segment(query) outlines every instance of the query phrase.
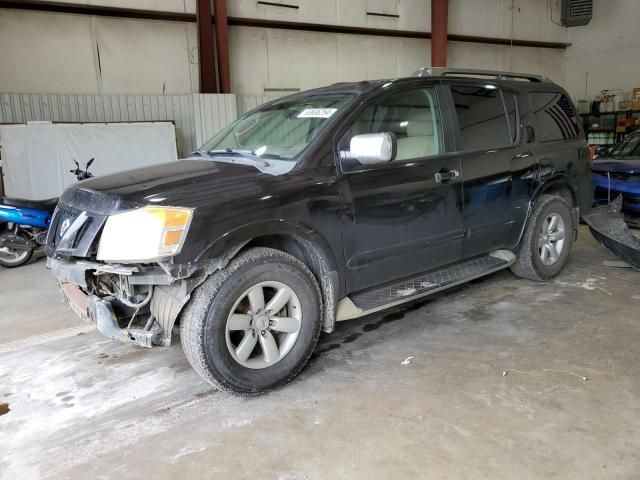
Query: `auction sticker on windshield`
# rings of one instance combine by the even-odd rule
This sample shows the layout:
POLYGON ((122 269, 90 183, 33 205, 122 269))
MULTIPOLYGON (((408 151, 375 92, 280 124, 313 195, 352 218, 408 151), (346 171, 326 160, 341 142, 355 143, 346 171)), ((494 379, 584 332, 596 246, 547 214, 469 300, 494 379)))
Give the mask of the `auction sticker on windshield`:
POLYGON ((311 109, 306 109, 301 112, 296 118, 328 118, 332 116, 337 110, 336 108, 309 108, 311 109))

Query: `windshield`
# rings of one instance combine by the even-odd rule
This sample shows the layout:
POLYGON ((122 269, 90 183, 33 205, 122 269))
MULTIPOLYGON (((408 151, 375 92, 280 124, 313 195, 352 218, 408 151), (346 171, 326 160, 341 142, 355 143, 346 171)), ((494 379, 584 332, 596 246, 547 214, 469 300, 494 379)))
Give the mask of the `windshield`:
POLYGON ((245 115, 217 134, 203 145, 199 150, 203 152, 235 154, 239 151, 248 152, 264 159, 292 160, 308 145, 314 140, 329 120, 353 96, 349 94, 325 94, 321 95, 298 96, 276 102, 268 106, 245 115))
POLYGON ((640 135, 630 135, 624 139, 621 143, 617 144, 612 150, 609 156, 616 157, 640 157, 640 135))

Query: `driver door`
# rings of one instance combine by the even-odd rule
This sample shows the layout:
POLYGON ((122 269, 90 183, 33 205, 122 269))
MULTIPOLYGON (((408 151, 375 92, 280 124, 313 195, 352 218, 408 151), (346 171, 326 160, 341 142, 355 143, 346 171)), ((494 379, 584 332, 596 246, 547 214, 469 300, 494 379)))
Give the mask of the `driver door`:
POLYGON ((347 268, 347 290, 351 292, 361 290, 459 261, 462 255, 463 228, 461 167, 459 156, 446 152, 445 126, 449 120, 440 110, 438 99, 441 93, 438 86, 423 83, 411 86, 401 85, 371 100, 360 109, 339 142, 340 167, 343 174, 343 191, 347 207, 343 219, 343 238, 345 261, 347 268), (397 153, 395 159, 385 164, 363 165, 349 156, 350 140, 355 134, 390 132, 397 137, 397 153))

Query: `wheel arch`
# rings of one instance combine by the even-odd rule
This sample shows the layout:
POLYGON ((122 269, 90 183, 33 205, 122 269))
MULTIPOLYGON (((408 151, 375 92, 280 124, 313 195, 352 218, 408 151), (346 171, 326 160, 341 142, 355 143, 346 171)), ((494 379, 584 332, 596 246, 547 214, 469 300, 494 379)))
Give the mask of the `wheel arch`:
POLYGON ((573 208, 578 205, 578 195, 577 186, 573 180, 566 174, 558 174, 547 179, 537 187, 532 196, 532 200, 531 205, 535 204, 535 202, 542 194, 556 194, 562 197, 573 208))
POLYGON ((313 273, 320 285, 323 298, 324 312, 322 329, 327 332, 332 332, 335 324, 337 299, 340 291, 340 270, 336 255, 329 242, 318 232, 305 224, 277 220, 257 223, 245 226, 223 235, 209 245, 200 257, 201 260, 207 259, 207 274, 211 274, 225 267, 231 260, 244 251, 253 247, 268 247, 289 253, 304 263, 313 273))
POLYGON ((548 194, 556 194, 565 200, 569 205, 572 210, 574 223, 574 231, 576 233, 579 221, 578 198, 577 186, 567 174, 558 174, 546 179, 536 188, 531 196, 527 210, 526 218, 521 229, 517 244, 521 242, 525 231, 528 225, 537 200, 543 195, 548 194))

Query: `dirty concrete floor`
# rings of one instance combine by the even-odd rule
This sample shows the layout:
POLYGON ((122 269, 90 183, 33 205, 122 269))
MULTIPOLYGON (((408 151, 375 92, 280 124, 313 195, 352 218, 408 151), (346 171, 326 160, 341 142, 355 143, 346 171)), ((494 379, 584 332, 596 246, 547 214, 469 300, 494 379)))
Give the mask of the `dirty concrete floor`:
POLYGON ((603 266, 603 260, 615 259, 583 230, 564 273, 545 285, 517 279, 505 271, 419 305, 340 324, 334 335, 324 335, 310 364, 292 384, 266 396, 246 401, 211 389, 189 368, 178 341, 171 349, 147 351, 106 340, 56 302, 57 291, 41 260, 19 270, 0 270, 0 479, 203 478, 343 479, 406 478, 453 479, 640 479, 640 273, 603 266))

